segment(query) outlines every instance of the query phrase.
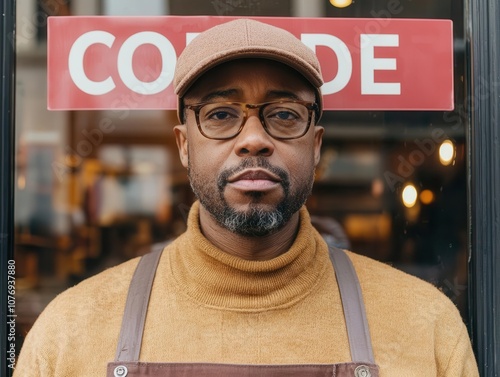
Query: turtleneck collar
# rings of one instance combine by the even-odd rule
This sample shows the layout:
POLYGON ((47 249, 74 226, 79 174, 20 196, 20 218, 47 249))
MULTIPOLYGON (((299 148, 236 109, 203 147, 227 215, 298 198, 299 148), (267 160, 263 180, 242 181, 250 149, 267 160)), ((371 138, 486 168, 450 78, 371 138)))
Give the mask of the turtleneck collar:
POLYGON ((175 241, 169 253, 171 272, 180 290, 201 304, 228 310, 261 311, 289 306, 308 295, 318 283, 325 272, 326 267, 330 264, 327 247, 321 237, 311 225, 309 214, 304 206, 300 211, 300 224, 297 236, 290 249, 285 253, 271 260, 261 261, 246 260, 226 253, 216 247, 202 235, 199 223, 199 205, 197 201, 192 207, 189 214, 187 231, 175 241))

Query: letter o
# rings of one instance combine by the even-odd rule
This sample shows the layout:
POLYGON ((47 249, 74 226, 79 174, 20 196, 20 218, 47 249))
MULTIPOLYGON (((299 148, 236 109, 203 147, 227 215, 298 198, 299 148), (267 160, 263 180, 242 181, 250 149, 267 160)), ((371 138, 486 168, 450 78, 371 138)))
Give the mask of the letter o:
POLYGON ((157 94, 169 86, 173 79, 175 66, 177 58, 174 47, 168 39, 159 33, 146 31, 134 34, 125 41, 120 49, 118 56, 118 71, 121 79, 126 86, 133 91, 140 94, 147 95, 157 94), (155 81, 149 82, 140 81, 135 74, 133 70, 132 60, 135 49, 144 44, 151 44, 158 48, 162 59, 162 69, 159 76, 155 81))

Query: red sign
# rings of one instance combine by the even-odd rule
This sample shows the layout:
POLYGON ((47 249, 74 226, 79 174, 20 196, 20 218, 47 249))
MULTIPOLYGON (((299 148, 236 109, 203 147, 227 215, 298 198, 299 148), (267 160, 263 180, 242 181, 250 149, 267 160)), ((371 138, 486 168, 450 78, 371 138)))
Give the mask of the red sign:
MULTIPOLYGON (((316 53, 320 62, 325 83, 322 88, 325 109, 346 110, 452 110, 454 105, 453 96, 453 45, 452 22, 447 20, 382 19, 295 18, 253 17, 259 20, 289 30, 316 53)), ((132 109, 175 109, 177 103, 172 83, 177 58, 186 45, 199 33, 215 25, 231 20, 236 17, 196 17, 162 16, 158 17, 50 17, 48 24, 48 106, 50 110, 127 108, 132 109)))

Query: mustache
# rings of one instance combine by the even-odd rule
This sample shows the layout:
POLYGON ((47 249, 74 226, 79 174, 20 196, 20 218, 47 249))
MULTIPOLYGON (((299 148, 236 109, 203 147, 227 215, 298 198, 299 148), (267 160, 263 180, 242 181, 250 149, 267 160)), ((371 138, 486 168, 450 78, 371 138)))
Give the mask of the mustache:
POLYGON ((260 157, 249 157, 243 160, 236 166, 223 170, 219 175, 217 181, 217 185, 220 192, 222 192, 228 183, 228 179, 229 177, 242 171, 249 168, 262 168, 267 170, 278 176, 281 180, 280 183, 283 187, 286 195, 289 191, 290 181, 288 173, 284 170, 271 164, 267 158, 259 156, 260 157))

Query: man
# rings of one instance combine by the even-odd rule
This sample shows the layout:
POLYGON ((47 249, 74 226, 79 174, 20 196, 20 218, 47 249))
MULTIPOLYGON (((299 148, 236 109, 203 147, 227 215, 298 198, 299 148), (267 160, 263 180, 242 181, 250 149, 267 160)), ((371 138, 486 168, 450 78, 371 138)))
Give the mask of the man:
POLYGON ((108 270, 72 288, 55 299, 42 314, 27 337, 16 371, 17 376, 134 376, 327 376, 383 377, 398 376, 479 376, 467 332, 454 305, 431 285, 382 264, 349 252, 330 248, 313 227, 304 204, 312 188, 315 168, 319 160, 323 128, 317 125, 322 109, 320 68, 314 53, 288 32, 253 20, 238 20, 214 27, 194 39, 179 58, 175 78, 181 124, 174 129, 182 164, 187 168, 191 185, 199 201, 191 209, 186 232, 159 253, 150 253, 139 262, 135 259, 108 270))

